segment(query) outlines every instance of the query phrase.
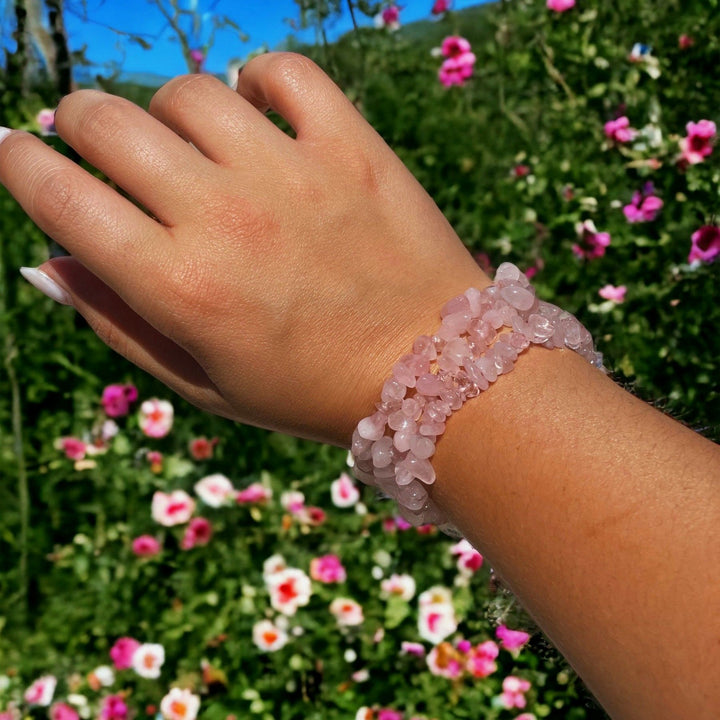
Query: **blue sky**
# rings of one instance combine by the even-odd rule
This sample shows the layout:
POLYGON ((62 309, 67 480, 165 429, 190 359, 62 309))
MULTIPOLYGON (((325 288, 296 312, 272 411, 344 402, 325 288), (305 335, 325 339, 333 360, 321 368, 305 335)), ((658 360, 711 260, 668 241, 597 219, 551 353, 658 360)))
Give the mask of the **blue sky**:
MULTIPOLYGON (((178 43, 172 41, 172 32, 152 0, 66 0, 66 22, 70 45, 73 50, 86 46, 86 56, 98 65, 112 61, 118 62, 124 72, 147 72, 170 76, 187 72, 178 43), (141 35, 153 45, 152 50, 144 50, 137 44, 128 42, 127 37, 113 30, 141 35)), ((184 6, 196 5, 199 11, 212 7, 215 15, 226 15, 237 23, 250 39, 242 43, 233 30, 220 31, 207 59, 206 71, 216 73, 224 73, 228 62, 234 58, 243 58, 256 49, 264 45, 272 49, 277 48, 292 31, 290 21, 299 19, 297 4, 291 0, 183 0, 184 6)), ((401 20, 405 22, 429 17, 433 0, 406 0, 399 3, 402 7, 401 20)), ((329 27, 331 39, 351 29, 349 12, 345 9, 342 17, 329 27)), ((480 0, 455 0, 452 7, 459 9, 477 4, 480 0)), ((295 35, 309 42, 314 42, 314 31, 308 30, 295 35)), ((202 42, 206 40, 212 26, 207 21, 198 39, 202 42)), ((364 24, 371 24, 370 20, 358 15, 364 24)))

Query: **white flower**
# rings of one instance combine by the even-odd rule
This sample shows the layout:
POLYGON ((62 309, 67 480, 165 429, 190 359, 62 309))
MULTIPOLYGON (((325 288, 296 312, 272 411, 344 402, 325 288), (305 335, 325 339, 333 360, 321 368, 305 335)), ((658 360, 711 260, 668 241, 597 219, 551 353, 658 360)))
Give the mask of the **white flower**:
POLYGON ((337 507, 342 508, 350 507, 356 504, 360 498, 360 494, 353 480, 346 473, 342 473, 339 478, 331 483, 331 496, 333 504, 337 507))
POLYGON ((174 416, 174 409, 170 402, 163 400, 153 399, 142 402, 139 413, 139 422, 142 432, 149 437, 158 438, 166 436, 172 427, 174 416))
POLYGON ((436 604, 452 604, 452 595, 449 589, 442 586, 434 586, 420 595, 418 600, 420 607, 436 604))
POLYGON ((381 584, 381 588, 384 595, 388 597, 395 594, 405 601, 409 601, 414 597, 416 590, 416 584, 414 578, 408 574, 394 574, 389 578, 385 579, 381 584))
POLYGON ((330 612, 335 616, 339 626, 355 626, 361 624, 364 620, 362 606, 354 600, 347 598, 337 598, 330 604, 330 612))
POLYGON ((165 720, 195 720, 200 706, 200 698, 189 690, 173 687, 162 700, 160 706, 161 712, 165 720))
POLYGON ((284 630, 274 624, 269 620, 261 620, 253 625, 253 641, 257 647, 266 652, 274 652, 284 647, 288 640, 288 635, 284 630))
POLYGON ((299 491, 286 491, 281 494, 280 501, 281 506, 286 510, 293 512, 304 506, 305 501, 305 497, 303 493, 299 491))
POLYGON ((146 643, 139 646, 133 654, 131 663, 133 668, 137 674, 144 678, 153 679, 158 678, 165 659, 165 654, 163 646, 159 644, 154 644, 146 643))
POLYGON ((102 686, 107 687, 112 685, 115 680, 115 674, 111 667, 105 665, 96 667, 92 672, 92 674, 102 686))
POLYGON ((154 520, 160 524, 166 526, 172 526, 185 523, 189 521, 195 509, 195 502, 184 490, 176 490, 169 494, 157 490, 153 495, 151 512, 154 520))
POLYGON ((299 607, 307 605, 309 601, 312 588, 310 578, 302 570, 294 568, 287 568, 266 577, 266 583, 268 587, 272 607, 282 613, 290 616, 294 615, 299 607))
POLYGON ((421 638, 433 644, 437 645, 457 630, 457 621, 452 604, 440 603, 421 605, 418 617, 418 631, 421 638))
POLYGON ((287 568, 287 563, 284 557, 279 554, 275 554, 265 560, 263 567, 263 577, 266 583, 267 584, 270 577, 287 568))
POLYGON ((57 682, 56 678, 50 674, 36 679, 24 693, 24 699, 28 704, 42 706, 49 706, 52 700, 55 690, 57 682))
POLYGON ((236 491, 231 482, 227 477, 219 473, 204 477, 194 485, 195 492, 198 496, 206 505, 216 508, 226 504, 235 497, 236 491))

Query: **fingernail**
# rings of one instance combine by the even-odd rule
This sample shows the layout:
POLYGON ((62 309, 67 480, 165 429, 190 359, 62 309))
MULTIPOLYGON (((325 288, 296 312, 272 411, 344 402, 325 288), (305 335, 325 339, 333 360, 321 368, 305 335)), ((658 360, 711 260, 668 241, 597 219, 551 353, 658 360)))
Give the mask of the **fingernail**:
POLYGON ((72 305, 72 300, 70 295, 48 275, 37 268, 21 267, 20 272, 27 281, 37 289, 48 297, 57 302, 64 305, 72 305))
POLYGON ((0 144, 12 131, 12 130, 8 128, 0 126, 0 144))

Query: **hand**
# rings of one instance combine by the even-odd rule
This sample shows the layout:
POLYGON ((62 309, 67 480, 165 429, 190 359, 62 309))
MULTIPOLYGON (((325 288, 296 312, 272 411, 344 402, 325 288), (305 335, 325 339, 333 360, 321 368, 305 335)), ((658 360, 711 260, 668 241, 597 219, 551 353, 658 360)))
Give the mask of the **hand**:
POLYGON ((0 146, 0 179, 40 227, 70 252, 72 257, 52 259, 39 268, 57 282, 103 341, 199 407, 238 421, 347 446, 355 422, 370 413, 395 360, 410 349, 414 337, 435 330, 441 304, 472 285, 482 287, 488 282, 430 198, 331 80, 306 58, 282 52, 252 59, 240 76, 237 93, 207 74, 174 78, 155 94, 148 113, 121 98, 85 89, 64 98, 55 114, 58 135, 144 207, 148 213, 29 134, 12 132, 0 146), (279 112, 293 128, 295 139, 282 132, 264 114, 269 108, 279 112))

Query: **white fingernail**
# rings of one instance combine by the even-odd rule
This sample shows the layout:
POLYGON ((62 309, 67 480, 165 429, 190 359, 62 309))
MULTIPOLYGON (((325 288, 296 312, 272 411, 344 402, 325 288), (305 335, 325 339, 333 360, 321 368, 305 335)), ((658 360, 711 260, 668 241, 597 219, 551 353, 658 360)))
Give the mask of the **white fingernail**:
POLYGON ((7 137, 8 137, 12 130, 8 128, 0 126, 0 143, 7 137))
POLYGON ((48 275, 37 268, 21 267, 20 272, 25 279, 32 285, 48 297, 57 302, 64 305, 72 305, 72 299, 70 295, 48 275))

